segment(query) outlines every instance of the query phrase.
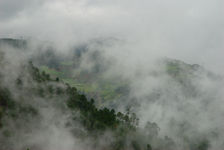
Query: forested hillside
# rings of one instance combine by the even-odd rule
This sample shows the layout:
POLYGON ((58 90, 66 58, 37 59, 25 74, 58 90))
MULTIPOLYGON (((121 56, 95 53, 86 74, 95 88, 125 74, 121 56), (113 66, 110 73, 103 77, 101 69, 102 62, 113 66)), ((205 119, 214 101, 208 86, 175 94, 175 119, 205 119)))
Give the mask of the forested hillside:
MULTIPOLYGON (((48 150, 59 149, 70 150, 74 149, 131 150, 178 150, 181 148, 192 150, 208 150, 211 146, 212 139, 219 138, 218 130, 212 130, 205 133, 198 132, 190 122, 179 122, 173 119, 170 123, 175 127, 178 125, 178 136, 181 140, 181 142, 166 135, 161 137, 160 132, 160 125, 153 121, 148 121, 144 125, 140 124, 139 116, 135 112, 135 107, 138 108, 138 100, 136 97, 129 101, 131 91, 129 91, 131 80, 108 81, 102 78, 103 71, 98 71, 88 72, 82 71, 79 75, 75 72, 76 79, 72 79, 72 74, 63 75, 72 70, 81 69, 75 65, 81 57, 72 59, 70 63, 63 62, 63 58, 55 56, 53 60, 59 65, 51 62, 37 62, 46 57, 52 58, 54 53, 47 55, 48 51, 40 58, 40 56, 32 55, 26 59, 20 59, 24 57, 16 57, 27 51, 27 42, 18 40, 9 39, 0 41, 0 64, 1 68, 0 73, 0 149, 9 150, 48 150), (91 96, 91 92, 105 92, 106 89, 106 96, 111 95, 117 95, 109 98, 112 103, 115 101, 117 105, 113 105, 113 109, 101 106, 101 107, 96 106, 95 102, 103 103, 105 99, 100 93, 99 97, 91 96), (126 110, 122 112, 118 112, 116 106, 125 102, 129 104, 126 110), (79 84, 83 84, 87 88, 91 88, 94 82, 99 87, 89 91, 80 89, 79 84), (116 97, 122 93, 122 100, 116 97), (62 68, 63 64, 72 68, 62 68), (197 131, 193 135, 189 134, 193 131, 197 131), (87 74, 92 77, 86 78, 87 74), (66 80, 65 76, 71 78, 66 80), (35 61, 38 66, 34 66, 35 61)), ((164 59, 158 67, 164 68, 163 72, 159 71, 149 72, 148 76, 158 77, 166 75, 168 79, 172 81, 168 89, 173 89, 172 85, 178 84, 185 98, 193 99, 200 96, 200 92, 193 81, 197 79, 205 76, 214 81, 221 80, 221 77, 207 71, 200 66, 187 64, 181 61, 169 59, 164 59)), ((158 89, 146 98, 152 101, 160 100, 166 88, 163 87, 158 89)), ((96 68, 104 68, 100 64, 96 68)), ((172 101, 167 97, 171 104, 172 101)))
MULTIPOLYGON (((13 75, 5 76, 13 69, 13 65, 4 58, 4 52, 1 51, 1 61, 0 96, 0 148, 5 150, 9 149, 25 149, 29 148, 30 150, 49 149, 55 148, 41 140, 35 138, 43 138, 47 142, 54 138, 50 130, 54 128, 62 135, 67 131, 72 137, 70 138, 87 141, 90 140, 92 141, 86 145, 82 145, 83 148, 104 149, 152 149, 150 142, 146 138, 156 138, 158 130, 158 126, 154 123, 149 122, 146 128, 155 132, 155 135, 145 135, 138 126, 138 119, 136 115, 128 111, 124 114, 120 112, 116 112, 112 109, 104 108, 100 109, 96 108, 93 99, 87 99, 85 95, 79 93, 76 88, 62 82, 60 78, 53 78, 48 74, 41 72, 30 62, 25 63, 14 68, 17 72, 14 69, 13 75), (43 132, 49 133, 49 135, 38 137, 41 134, 46 134, 43 132)), ((173 147, 174 143, 166 144, 171 139, 164 139, 165 141, 160 144, 160 147, 173 147)), ((62 149, 66 149, 67 145, 59 145, 62 149)))
MULTIPOLYGON (((26 149, 27 146, 31 149, 43 149, 37 145, 33 145, 28 142, 20 141, 25 136, 35 137, 35 130, 43 128, 41 122, 49 114, 44 114, 40 105, 44 105, 41 107, 45 107, 47 113, 51 109, 56 109, 55 111, 61 115, 65 115, 62 113, 67 113, 71 116, 65 120, 62 120, 65 118, 58 118, 57 121, 61 122, 64 128, 66 128, 76 137, 81 139, 90 138, 94 139, 93 145, 100 146, 97 140, 98 139, 102 138, 104 132, 106 131, 110 132, 111 136, 115 141, 106 144, 104 148, 111 149, 122 149, 126 147, 126 139, 128 134, 133 134, 137 127, 138 118, 133 114, 123 114, 106 108, 98 109, 95 107, 93 99, 87 100, 86 96, 78 93, 76 88, 62 83, 59 78, 53 79, 49 75, 39 71, 31 62, 28 64, 24 64, 21 69, 17 79, 9 82, 13 85, 8 86, 3 83, 4 78, 1 73, 0 104, 1 112, 0 116, 1 130, 1 149, 9 149, 16 148, 17 145, 11 145, 10 142, 16 138, 20 138, 16 143, 18 144, 18 149, 26 149), (76 127, 75 123, 79 123, 81 127, 76 127)), ((2 59, 1 64, 1 68, 7 67, 2 59)), ((60 117, 55 114, 52 115, 55 117, 60 117)))
POLYGON ((0 150, 224 150, 224 63, 223 59, 224 53, 224 33, 223 0, 150 0, 0 0, 0 150))

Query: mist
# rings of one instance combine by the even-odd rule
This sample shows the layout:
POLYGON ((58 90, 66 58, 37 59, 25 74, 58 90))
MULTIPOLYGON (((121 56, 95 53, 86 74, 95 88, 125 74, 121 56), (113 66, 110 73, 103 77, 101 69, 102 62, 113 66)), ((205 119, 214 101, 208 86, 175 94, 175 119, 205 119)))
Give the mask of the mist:
POLYGON ((115 51, 125 51, 122 49, 127 49, 135 54, 130 54, 126 57, 132 58, 138 56, 149 60, 158 56, 164 56, 181 59, 190 63, 196 63, 204 65, 218 72, 222 72, 221 68, 223 68, 222 60, 223 50, 223 16, 223 1, 219 0, 211 1, 212 0, 180 1, 175 0, 169 1, 159 1, 155 0, 129 1, 125 0, 119 1, 83 0, 69 0, 63 1, 54 0, 40 1, 34 0, 28 1, 24 0, 20 1, 19 6, 17 1, 13 0, 2 0, 0 4, 1 10, 0 23, 0 33, 1 37, 13 37, 36 38, 41 40, 54 42, 63 51, 71 44, 83 42, 98 38, 108 38, 113 37, 125 41, 125 47, 118 47, 115 51))
MULTIPOLYGON (((223 141, 224 137, 223 127, 224 123, 222 117, 224 113, 223 105, 224 101, 223 70, 224 66, 223 59, 224 22, 223 11, 224 2, 220 0, 173 0, 169 1, 161 0, 117 0, 113 1, 105 0, 22 0, 18 2, 14 0, 0 0, 0 38, 25 39, 28 43, 23 52, 6 44, 0 49, 4 51, 7 67, 2 72, 4 79, 2 84, 16 93, 25 94, 14 90, 13 82, 21 72, 21 65, 32 59, 35 65, 54 64, 64 60, 79 60, 75 68, 68 68, 71 76, 80 70, 92 72, 100 63, 100 69, 97 80, 115 80, 112 82, 128 82, 128 91, 124 97, 100 104, 124 113, 128 108, 138 116, 140 130, 144 131, 148 121, 157 123, 160 129, 158 134, 158 138, 170 137, 176 143, 176 149, 190 149, 188 143, 194 143, 205 139, 209 141, 211 150, 222 149, 224 145, 223 141), (167 72, 167 63, 177 63, 182 75, 167 72), (84 51, 79 58, 73 57, 75 52, 84 51), (189 72, 189 66, 192 67, 189 72)), ((29 145, 38 145, 40 149, 94 149, 91 137, 82 142, 75 136, 71 134, 70 129, 65 127, 71 112, 64 113, 65 108, 59 109, 50 103, 42 104, 41 99, 40 104, 39 112, 46 111, 41 105, 46 105, 49 116, 44 116, 41 120, 40 127, 34 130, 34 137, 30 138, 29 145), (58 138, 66 139, 58 143, 58 138), (60 115, 63 119, 53 118, 60 115), (42 130, 46 124, 49 128, 42 130), (46 134, 46 140, 41 138, 46 134)), ((103 135, 108 143, 114 140, 111 131, 107 131, 103 135)), ((81 122, 73 122, 74 126, 82 130, 81 122)), ((105 147, 104 141, 99 141, 99 148, 105 147)), ((153 147, 157 143, 154 138, 153 147)), ((32 99, 35 103, 36 96, 32 99)), ((23 144, 19 149, 24 148, 23 144)))

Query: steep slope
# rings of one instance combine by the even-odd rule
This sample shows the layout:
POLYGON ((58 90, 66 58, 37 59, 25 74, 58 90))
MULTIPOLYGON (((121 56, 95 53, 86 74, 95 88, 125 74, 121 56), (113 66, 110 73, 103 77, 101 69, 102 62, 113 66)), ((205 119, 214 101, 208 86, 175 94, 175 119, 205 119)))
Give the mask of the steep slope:
MULTIPOLYGON (((123 114, 106 108, 98 109, 95 107, 93 99, 89 100, 84 95, 77 92, 76 88, 64 84, 58 79, 53 79, 47 74, 39 72, 38 68, 34 67, 32 63, 22 65, 18 72, 12 76, 6 71, 12 67, 3 58, 1 62, 0 97, 0 149, 15 149, 17 150, 29 148, 33 150, 46 149, 54 149, 58 146, 62 149, 76 149, 75 147, 67 145, 65 140, 60 138, 60 142, 56 142, 60 136, 54 134, 64 135, 66 139, 70 141, 75 140, 83 140, 87 142, 90 140, 92 141, 86 145, 80 141, 79 148, 83 149, 87 148, 108 149, 128 149, 133 147, 132 142, 136 138, 129 139, 128 134, 135 134, 136 127, 138 120, 134 114, 123 114), (110 136, 110 140, 103 144, 100 139, 105 136, 107 132, 110 136), (44 141, 40 140, 39 138, 44 139, 44 141), (55 129, 55 132, 51 132, 55 129), (45 135, 46 132, 49 135, 45 135)), ((141 145, 137 142, 133 142, 140 147, 145 147, 147 144, 141 145)))
MULTIPOLYGON (((21 54, 18 51, 19 47, 14 47, 16 52, 15 55, 13 50, 7 51, 4 46, 0 52, 1 61, 0 82, 0 112, 1 124, 0 135, 1 149, 24 149, 28 148, 32 149, 56 149, 56 148, 68 150, 77 149, 132 149, 136 150, 145 149, 168 149, 172 150, 176 149, 207 150, 213 143, 215 139, 222 138, 222 134, 219 134, 218 129, 214 128, 201 132, 196 122, 191 118, 196 118, 204 117, 198 109, 198 107, 210 111, 211 102, 219 98, 214 96, 215 91, 211 89, 211 95, 206 95, 207 89, 205 90, 199 86, 201 81, 205 78, 209 82, 219 82, 222 78, 207 71, 198 65, 190 65, 178 60, 168 59, 163 59, 161 63, 157 66, 162 69, 139 74, 138 79, 142 85, 150 83, 143 80, 150 78, 156 81, 156 85, 150 85, 152 90, 147 89, 146 92, 137 96, 145 87, 139 88, 129 80, 119 79, 119 77, 113 78, 103 78, 105 68, 98 63, 94 63, 93 68, 85 70, 78 65, 83 58, 80 51, 75 59, 63 56, 59 56, 52 50, 45 50, 38 55, 30 55, 25 60, 11 59, 21 54), (95 104, 95 100, 101 104, 107 101, 112 102, 114 108, 128 105, 127 112, 121 113, 95 104), (139 121, 137 115, 150 118, 146 121, 157 118, 155 111, 162 115, 162 119, 158 118, 159 124, 152 122, 138 125, 139 121), (165 128, 174 133, 172 139, 159 132, 165 128), (27 63, 26 60, 33 60, 37 67, 31 63, 27 63), (140 106, 143 113, 137 111, 140 106), (173 116, 169 116, 170 111, 173 116), (195 107, 191 104, 197 104, 195 107), (159 109, 162 109, 161 114, 159 109)), ((95 55, 91 60, 94 62, 95 55)))

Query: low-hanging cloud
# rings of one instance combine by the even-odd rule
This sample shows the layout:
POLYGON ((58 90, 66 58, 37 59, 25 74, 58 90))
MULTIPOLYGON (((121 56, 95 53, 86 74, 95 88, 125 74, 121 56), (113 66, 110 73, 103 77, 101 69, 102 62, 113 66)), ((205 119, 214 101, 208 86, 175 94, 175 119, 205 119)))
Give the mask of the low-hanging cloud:
MULTIPOLYGON (((117 0, 113 1, 105 0, 67 0, 63 1, 57 0, 36 1, 34 0, 29 1, 24 0, 18 5, 16 0, 1 0, 0 5, 0 36, 17 38, 22 37, 34 40, 49 41, 53 43, 54 47, 62 54, 68 55, 69 51, 72 46, 86 43, 91 43, 92 40, 101 41, 105 39, 114 39, 108 41, 109 45, 93 44, 88 44, 88 49, 93 51, 98 50, 103 58, 101 63, 108 63, 108 69, 105 74, 107 76, 118 75, 123 78, 131 81, 130 88, 131 92, 127 97, 131 99, 137 99, 138 107, 134 108, 141 121, 139 126, 144 126, 147 121, 152 121, 157 122, 161 129, 160 136, 170 135, 178 143, 181 148, 185 147, 183 139, 188 138, 196 139, 200 136, 206 136, 211 142, 213 149, 220 149, 223 145, 222 141, 224 137, 222 117, 223 111, 223 79, 213 79, 198 71, 196 77, 190 79, 186 89, 178 82, 177 82, 164 71, 164 66, 158 63, 158 59, 166 57, 183 60, 192 64, 199 64, 217 73, 223 74, 223 58, 224 53, 223 48, 224 33, 223 26, 224 22, 223 13, 223 0, 194 0, 187 1, 181 0, 173 0, 169 1, 161 0, 117 0), (214 131, 220 134, 218 138, 210 134, 214 131), (197 91, 196 95, 186 94, 193 91, 197 91)), ((88 53, 82 59, 81 67, 90 69, 93 66, 88 53)), ((121 109, 131 103, 129 100, 119 103, 121 109)), ((35 54, 35 47, 33 50, 35 54)))
MULTIPOLYGON (((61 1, 57 0, 35 1, 37 0, 25 1, 25 0, 18 2, 14 0, 1 0, 0 4, 2 17, 0 17, 0 33, 1 37, 30 37, 54 42, 63 49, 69 45, 76 43, 83 42, 96 38, 102 38, 114 37, 126 41, 128 49, 136 52, 132 55, 127 56, 130 58, 137 56, 151 58, 158 55, 180 58, 193 63, 199 63, 207 66, 216 71, 221 72, 222 65, 223 45, 223 26, 224 20, 222 16, 223 12, 223 1, 219 0, 209 0, 183 1, 174 0, 170 1, 144 0, 138 1, 134 0, 130 1, 124 0, 120 1, 82 0, 69 0, 61 1)), ((118 51, 123 51, 121 46, 118 51)))

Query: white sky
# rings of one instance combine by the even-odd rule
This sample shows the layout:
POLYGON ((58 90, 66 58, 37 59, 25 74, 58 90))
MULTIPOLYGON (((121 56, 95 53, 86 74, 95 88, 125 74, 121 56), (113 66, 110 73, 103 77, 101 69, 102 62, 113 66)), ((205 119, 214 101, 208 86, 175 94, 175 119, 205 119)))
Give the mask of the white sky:
MULTIPOLYGON (((180 59, 192 63, 198 63, 212 70, 223 73, 224 63, 223 59, 224 53, 224 46, 223 42, 224 38, 224 0, 131 0, 42 0, 0 0, 0 37, 11 37, 15 38, 22 37, 30 37, 43 40, 52 41, 60 45, 66 45, 77 42, 83 42, 97 38, 105 38, 114 37, 123 40, 127 42, 126 48, 131 50, 129 58, 136 57, 144 59, 160 56, 165 56, 180 59)), ((117 52, 123 49, 118 47, 117 52)))

